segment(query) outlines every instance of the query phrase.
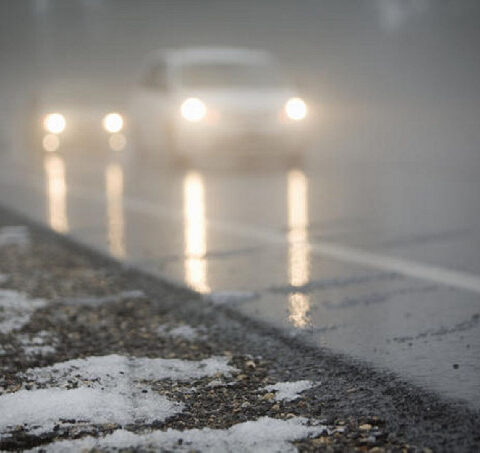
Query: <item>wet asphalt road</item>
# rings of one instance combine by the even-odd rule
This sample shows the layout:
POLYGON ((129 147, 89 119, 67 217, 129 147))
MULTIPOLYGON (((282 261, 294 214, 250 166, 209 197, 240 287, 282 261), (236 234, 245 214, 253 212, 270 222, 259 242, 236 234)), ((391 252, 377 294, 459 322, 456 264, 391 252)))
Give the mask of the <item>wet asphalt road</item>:
POLYGON ((284 168, 266 163, 248 168, 200 166, 182 169, 129 162, 124 156, 101 152, 93 159, 78 150, 65 149, 60 153, 42 155, 36 161, 5 155, 0 164, 0 202, 129 264, 211 296, 218 303, 230 304, 240 312, 278 327, 308 343, 324 347, 390 371, 442 396, 465 401, 474 408, 480 408, 480 241, 479 218, 476 212, 480 190, 475 160, 436 163, 338 160, 320 158, 322 150, 311 151, 303 168, 284 168))

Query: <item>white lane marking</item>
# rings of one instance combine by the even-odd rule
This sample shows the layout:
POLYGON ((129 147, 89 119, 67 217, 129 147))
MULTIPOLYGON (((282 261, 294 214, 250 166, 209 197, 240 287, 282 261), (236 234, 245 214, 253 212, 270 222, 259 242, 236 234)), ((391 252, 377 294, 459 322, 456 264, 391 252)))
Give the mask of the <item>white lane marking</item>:
MULTIPOLYGON (((323 241, 319 241, 309 244, 312 254, 329 258, 342 262, 359 265, 396 273, 409 277, 439 284, 480 294, 480 277, 476 275, 424 264, 414 261, 370 252, 357 248, 335 243, 323 241)), ((262 227, 211 219, 206 222, 208 228, 251 239, 256 239, 268 243, 286 245, 286 235, 262 227)), ((184 213, 151 202, 127 196, 124 199, 125 207, 131 211, 164 220, 177 221, 182 221, 184 213)), ((69 194, 82 199, 102 204, 106 201, 104 195, 85 187, 75 186, 69 186, 69 194)), ((43 186, 31 183, 25 184, 42 191, 43 186)), ((19 184, 17 179, 14 184, 19 184)))

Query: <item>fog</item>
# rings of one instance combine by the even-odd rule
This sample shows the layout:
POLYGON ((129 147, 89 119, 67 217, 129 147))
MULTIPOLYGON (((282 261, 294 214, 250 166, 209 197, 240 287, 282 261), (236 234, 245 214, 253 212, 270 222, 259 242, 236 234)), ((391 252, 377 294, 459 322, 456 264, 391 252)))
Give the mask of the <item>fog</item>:
POLYGON ((135 80, 145 55, 154 49, 200 45, 253 47, 270 50, 277 55, 291 77, 307 97, 315 99, 321 115, 321 145, 331 151, 327 154, 353 159, 445 159, 448 163, 453 152, 458 159, 471 159, 478 151, 478 138, 480 60, 479 56, 480 30, 478 26, 480 6, 476 1, 385 0, 359 1, 208 1, 135 1, 53 0, 19 1, 6 0, 1 3, 0 54, 1 80, 0 86, 2 142, 13 143, 16 135, 21 134, 22 108, 30 98, 59 79, 96 87, 99 92, 115 92, 120 102, 126 102, 130 86, 135 80))

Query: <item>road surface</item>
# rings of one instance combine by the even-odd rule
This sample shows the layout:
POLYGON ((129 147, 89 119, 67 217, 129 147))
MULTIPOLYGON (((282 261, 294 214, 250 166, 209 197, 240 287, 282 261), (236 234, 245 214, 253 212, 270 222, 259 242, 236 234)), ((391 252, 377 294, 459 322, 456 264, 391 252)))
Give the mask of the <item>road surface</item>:
POLYGON ((325 152, 322 148, 310 150, 305 167, 284 168, 276 163, 262 163, 247 169, 228 165, 216 169, 207 164, 183 169, 130 162, 118 154, 92 149, 65 149, 60 153, 46 153, 31 160, 5 154, 0 163, 0 203, 131 265, 209 296, 218 303, 230 304, 241 313, 274 326, 307 342, 389 371, 440 395, 480 409, 480 237, 478 208, 480 185, 474 164, 455 161, 452 165, 379 161, 352 162, 313 158, 325 152))

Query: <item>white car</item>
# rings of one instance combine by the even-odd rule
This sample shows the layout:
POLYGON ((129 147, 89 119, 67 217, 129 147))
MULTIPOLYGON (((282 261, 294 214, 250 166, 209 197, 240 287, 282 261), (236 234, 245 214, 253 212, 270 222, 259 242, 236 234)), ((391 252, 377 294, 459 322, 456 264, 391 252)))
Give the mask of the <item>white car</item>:
POLYGON ((273 57, 265 51, 231 48, 189 48, 181 50, 159 51, 151 54, 144 65, 138 85, 134 91, 131 106, 131 117, 134 121, 135 139, 139 151, 146 150, 157 155, 169 155, 179 159, 202 158, 209 154, 218 155, 248 153, 299 158, 309 140, 309 108, 296 91, 284 78, 279 66, 273 57))

